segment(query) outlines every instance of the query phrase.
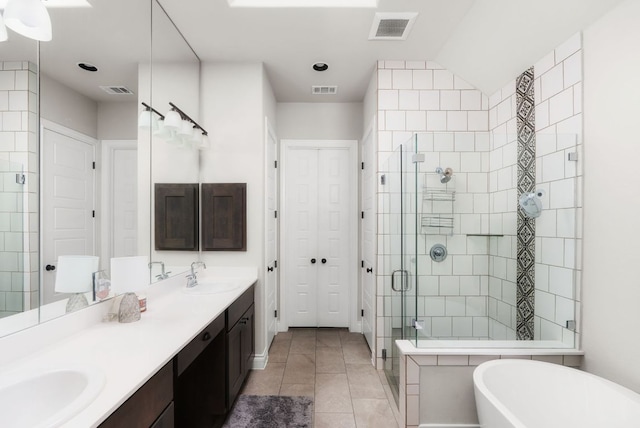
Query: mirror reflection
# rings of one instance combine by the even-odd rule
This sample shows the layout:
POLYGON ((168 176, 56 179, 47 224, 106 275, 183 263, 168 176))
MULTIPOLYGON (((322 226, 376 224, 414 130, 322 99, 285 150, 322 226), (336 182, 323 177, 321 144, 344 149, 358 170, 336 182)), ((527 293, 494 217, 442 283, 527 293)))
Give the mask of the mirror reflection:
MULTIPOLYGON (((138 129, 138 119, 142 101, 160 106, 155 97, 162 101, 161 111, 169 108, 168 101, 181 103, 197 118, 199 100, 190 96, 198 91, 198 60, 156 0, 130 3, 124 0, 89 0, 90 7, 70 8, 48 7, 54 36, 49 42, 39 43, 9 31, 9 41, 0 43, 0 110, 2 117, 0 132, 0 297, 0 336, 61 315, 84 306, 74 301, 86 299, 88 304, 113 296, 115 287, 109 287, 110 259, 116 257, 145 256, 149 261, 149 277, 158 280, 180 272, 180 262, 162 254, 152 254, 151 197, 156 159, 180 158, 186 171, 198 170, 197 155, 185 150, 173 154, 177 147, 153 150, 152 132, 138 129), (181 81, 170 74, 182 62, 188 62, 196 71, 185 80, 192 89, 181 89, 181 81), (79 272, 93 270, 87 279, 77 280, 79 272), (157 81, 154 72, 156 61, 161 65, 157 81), (81 261, 91 255, 91 268, 81 261), (166 265, 163 277, 160 262, 166 265)), ((157 180, 171 179, 160 173, 157 180)))

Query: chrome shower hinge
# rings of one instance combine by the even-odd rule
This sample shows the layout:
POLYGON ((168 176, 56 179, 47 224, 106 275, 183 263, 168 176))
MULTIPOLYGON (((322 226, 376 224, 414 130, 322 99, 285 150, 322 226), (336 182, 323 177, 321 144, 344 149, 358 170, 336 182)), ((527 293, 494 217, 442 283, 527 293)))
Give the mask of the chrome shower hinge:
POLYGON ((578 153, 576 152, 569 152, 567 158, 568 156, 568 161, 577 161, 578 159, 578 153))
POLYGON ((26 184, 26 176, 27 175, 18 173, 17 175, 16 173, 16 183, 19 184, 23 185, 26 184))
POLYGON ((425 154, 423 153, 416 153, 412 155, 412 162, 415 163, 421 163, 425 161, 425 154))
POLYGON ((576 321, 574 320, 567 320, 566 323, 566 328, 572 331, 575 331, 576 329, 576 321))

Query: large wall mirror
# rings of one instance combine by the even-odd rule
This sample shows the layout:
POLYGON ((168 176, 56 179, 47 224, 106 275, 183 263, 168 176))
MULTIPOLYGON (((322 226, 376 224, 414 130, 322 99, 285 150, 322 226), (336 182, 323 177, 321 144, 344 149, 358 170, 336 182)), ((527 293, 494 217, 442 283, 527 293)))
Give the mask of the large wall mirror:
MULTIPOLYGON (((187 63, 199 71, 198 60, 157 0, 134 2, 123 0, 88 0, 89 6, 78 8, 48 8, 53 28, 53 41, 39 43, 9 31, 9 40, 0 44, 0 201, 0 337, 64 314, 69 296, 75 293, 58 286, 56 278, 61 275, 60 256, 93 256, 91 270, 103 270, 108 277, 111 257, 148 256, 151 261, 163 261, 171 275, 181 272, 180 266, 189 264, 154 252, 151 232, 152 194, 154 180, 180 180, 175 161, 180 159, 188 180, 198 164, 192 153, 184 149, 179 155, 164 152, 178 149, 158 140, 151 130, 140 129, 137 122, 144 101, 164 113, 169 109, 168 101, 180 102, 197 117, 199 80, 196 74, 185 80, 163 75, 163 70, 187 63), (168 157, 173 157, 172 170, 176 177, 162 176, 162 161, 168 157)), ((161 266, 153 264, 148 277, 157 281, 161 266)), ((86 293, 90 304, 94 301, 92 291, 86 293)), ((82 268, 73 265, 73 272, 82 268)))

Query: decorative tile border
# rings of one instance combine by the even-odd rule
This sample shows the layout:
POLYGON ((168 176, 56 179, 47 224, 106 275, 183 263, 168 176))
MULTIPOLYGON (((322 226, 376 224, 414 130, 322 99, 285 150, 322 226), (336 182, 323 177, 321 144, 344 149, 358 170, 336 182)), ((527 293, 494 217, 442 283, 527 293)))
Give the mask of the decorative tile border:
MULTIPOLYGON (((535 274, 535 219, 525 216, 520 208, 517 208, 517 310, 516 333, 518 340, 534 340, 535 274)), ((516 79, 516 104, 518 145, 517 152, 517 187, 518 197, 524 193, 534 192, 536 183, 536 148, 535 125, 534 76, 534 71, 532 66, 516 79)))

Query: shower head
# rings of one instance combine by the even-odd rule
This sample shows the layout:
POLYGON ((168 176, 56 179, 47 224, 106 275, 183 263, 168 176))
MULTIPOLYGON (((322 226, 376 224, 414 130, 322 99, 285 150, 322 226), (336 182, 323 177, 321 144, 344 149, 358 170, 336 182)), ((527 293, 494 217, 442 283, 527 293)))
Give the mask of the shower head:
POLYGON ((444 184, 449 182, 451 179, 453 175, 453 170, 450 168, 443 169, 442 167, 437 167, 435 172, 440 175, 440 182, 444 184))

